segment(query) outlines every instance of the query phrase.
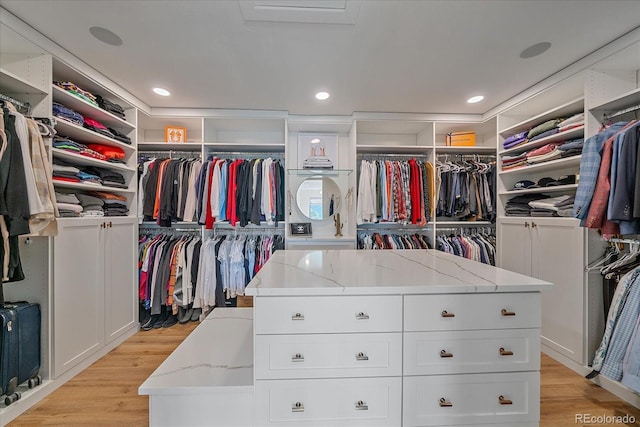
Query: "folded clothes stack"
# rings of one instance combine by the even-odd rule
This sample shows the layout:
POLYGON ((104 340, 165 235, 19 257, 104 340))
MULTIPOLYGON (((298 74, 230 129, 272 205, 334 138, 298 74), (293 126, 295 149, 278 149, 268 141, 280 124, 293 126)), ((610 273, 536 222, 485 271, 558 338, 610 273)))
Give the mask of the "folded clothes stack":
POLYGON ((529 142, 533 142, 542 139, 553 135, 559 133, 559 129, 557 128, 552 128, 529 139, 529 142))
POLYGON ((97 197, 87 194, 82 193, 78 193, 77 196, 81 203, 83 208, 82 216, 87 217, 100 217, 105 216, 103 209, 103 200, 97 197))
POLYGON ((528 203, 531 208, 530 216, 571 216, 571 212, 573 208, 575 197, 574 195, 563 195, 555 197, 533 200, 528 203))
POLYGON ((84 116, 84 127, 88 129, 101 134, 110 138, 113 138, 114 135, 110 132, 106 126, 94 119, 89 117, 84 116))
POLYGON ((536 193, 531 194, 527 194, 519 195, 508 200, 505 206, 505 214, 508 216, 531 216, 531 206, 528 204, 533 201, 549 198, 549 196, 542 194, 536 193))
POLYGON ((54 158, 52 168, 52 177, 54 181, 75 182, 81 182, 77 175, 80 171, 80 169, 61 160, 54 158))
POLYGON ((530 151, 526 154, 527 160, 527 164, 534 164, 544 162, 561 158, 561 152, 558 148, 559 143, 554 143, 550 144, 547 144, 543 146, 536 149, 530 151))
POLYGON ((79 178, 81 183, 86 184, 101 185, 102 183, 100 177, 94 174, 81 169, 77 174, 78 178, 79 178))
POLYGON ((85 171, 98 176, 100 180, 103 185, 108 186, 119 188, 128 188, 125 184, 125 180, 123 175, 117 172, 107 169, 96 167, 89 167, 82 169, 85 171))
POLYGON ((76 124, 80 126, 84 126, 84 119, 82 115, 71 109, 66 107, 63 105, 53 101, 52 106, 52 111, 54 116, 62 119, 76 124))
POLYGON ((125 120, 125 112, 122 106, 118 104, 112 102, 98 95, 96 98, 98 106, 104 110, 109 112, 125 120))
POLYGON ((120 195, 107 192, 99 191, 94 191, 90 193, 90 194, 102 200, 104 204, 103 207, 105 216, 124 216, 128 215, 129 211, 127 207, 126 201, 125 197, 120 195))
POLYGON ((502 169, 507 170, 512 169, 526 165, 527 161, 526 153, 522 153, 514 156, 506 156, 502 157, 502 169))
POLYGON ((578 139, 574 139, 566 141, 561 145, 558 146, 558 148, 561 152, 561 157, 564 158, 579 155, 583 154, 582 153, 584 142, 584 138, 580 138, 578 139))
POLYGON ((62 136, 55 136, 52 144, 53 148, 55 148, 67 151, 100 160, 107 160, 107 157, 100 153, 90 148, 86 145, 72 140, 66 137, 62 136))
POLYGON ((584 126, 584 113, 579 113, 572 116, 561 122, 558 128, 559 132, 564 132, 579 127, 584 126))
POLYGON ((71 193, 64 193, 55 191, 55 195, 56 199, 56 203, 59 213, 59 217, 79 217, 83 211, 80 201, 75 194, 71 193))
POLYGON ((91 93, 80 88, 71 82, 54 81, 53 84, 58 87, 79 98, 91 104, 96 107, 98 107, 97 97, 91 93))
POLYGON ((125 158, 125 153, 123 149, 119 147, 108 146, 101 144, 89 144, 88 147, 104 156, 105 159, 109 160, 113 159, 122 160, 125 158))
POLYGON ((528 142, 527 137, 528 131, 524 131, 519 133, 518 133, 507 138, 503 143, 503 148, 505 149, 509 149, 521 144, 528 142))
POLYGON ((526 137, 530 140, 535 137, 548 131, 558 128, 560 123, 565 120, 562 118, 555 118, 557 119, 552 119, 545 122, 536 126, 529 131, 526 137))
POLYGON ((113 134, 112 138, 124 143, 131 145, 131 140, 129 137, 115 129, 111 127, 106 128, 113 134))

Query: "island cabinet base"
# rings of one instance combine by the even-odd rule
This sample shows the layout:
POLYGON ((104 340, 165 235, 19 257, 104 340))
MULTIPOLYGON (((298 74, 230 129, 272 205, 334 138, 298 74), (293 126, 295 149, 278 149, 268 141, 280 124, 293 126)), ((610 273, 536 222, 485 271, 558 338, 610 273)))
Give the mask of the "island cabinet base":
POLYGON ((541 289, 551 284, 514 273, 434 251, 379 251, 364 253, 345 251, 324 251, 305 263, 309 253, 302 251, 284 251, 275 253, 245 291, 254 296, 255 364, 255 426, 412 426, 539 426, 540 368, 541 289))

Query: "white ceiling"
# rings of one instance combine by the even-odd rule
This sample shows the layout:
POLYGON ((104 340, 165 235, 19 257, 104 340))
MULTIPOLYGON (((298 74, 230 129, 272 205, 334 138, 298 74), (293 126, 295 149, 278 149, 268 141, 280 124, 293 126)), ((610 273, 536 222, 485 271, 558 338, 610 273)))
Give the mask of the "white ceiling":
POLYGON ((640 1, 569 1, 484 1, 283 0, 153 1, 0 0, 0 5, 152 107, 215 108, 281 110, 300 115, 343 115, 356 111, 481 114, 626 33, 640 26, 640 1), (92 25, 107 28, 121 37, 124 45, 116 47, 99 42, 87 31, 92 25), (533 59, 520 59, 520 52, 530 45, 545 41, 553 43, 547 52, 533 59), (151 92, 151 87, 165 87, 173 94, 165 99, 151 92), (312 96, 321 89, 331 93, 331 99, 322 103, 312 96), (479 94, 486 96, 484 101, 470 106, 465 99, 479 94))

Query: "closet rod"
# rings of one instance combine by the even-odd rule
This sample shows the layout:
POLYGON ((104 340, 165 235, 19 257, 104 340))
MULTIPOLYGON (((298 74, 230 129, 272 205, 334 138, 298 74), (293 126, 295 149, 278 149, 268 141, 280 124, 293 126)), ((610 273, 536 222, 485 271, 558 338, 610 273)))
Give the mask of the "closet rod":
POLYGON ((381 225, 379 226, 371 224, 373 225, 367 226, 359 225, 357 229, 358 233, 370 232, 385 231, 405 231, 424 232, 429 230, 431 226, 430 224, 423 226, 397 225, 398 226, 388 225, 381 225))
POLYGON ((612 238, 608 240, 607 241, 607 242, 612 243, 631 244, 640 244, 640 240, 633 239, 617 238, 612 238))
POLYGON ((178 151, 170 150, 166 151, 150 150, 138 149, 139 158, 141 154, 142 155, 147 155, 152 156, 158 158, 168 158, 172 159, 177 158, 185 158, 194 159, 200 157, 200 151, 178 151), (178 157, 174 157, 174 155, 178 155, 178 157))
POLYGON ((365 160, 371 159, 376 160, 394 160, 394 158, 420 158, 420 159, 429 157, 429 154, 387 154, 365 153, 361 153, 357 155, 358 159, 365 160))
POLYGON ((0 93, 0 100, 4 101, 9 102, 15 106, 17 108, 21 108, 27 110, 27 112, 30 112, 31 108, 30 104, 27 101, 27 103, 17 100, 16 99, 4 94, 0 93))
POLYGON ((612 114, 603 113, 603 121, 606 121, 611 119, 631 112, 636 112, 640 110, 640 104, 634 106, 621 110, 620 110, 612 114))
POLYGON ((249 151, 241 152, 243 151, 235 152, 223 151, 211 150, 207 150, 207 156, 217 155, 218 157, 223 158, 236 157, 244 159, 265 159, 269 157, 279 159, 283 159, 285 153, 279 152, 247 152, 249 151))

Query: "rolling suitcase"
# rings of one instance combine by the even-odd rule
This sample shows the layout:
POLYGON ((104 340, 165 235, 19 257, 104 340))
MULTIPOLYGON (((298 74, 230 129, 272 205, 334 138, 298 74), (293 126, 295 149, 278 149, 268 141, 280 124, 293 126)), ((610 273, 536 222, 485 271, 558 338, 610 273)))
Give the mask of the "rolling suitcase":
POLYGON ((8 405, 20 399, 20 394, 16 392, 16 387, 28 381, 28 387, 32 388, 41 383, 41 377, 38 375, 41 361, 40 345, 41 327, 41 316, 39 304, 18 302, 16 303, 6 303, 0 307, 0 318, 2 318, 2 335, 0 339, 0 390, 6 397, 4 402, 8 405))

